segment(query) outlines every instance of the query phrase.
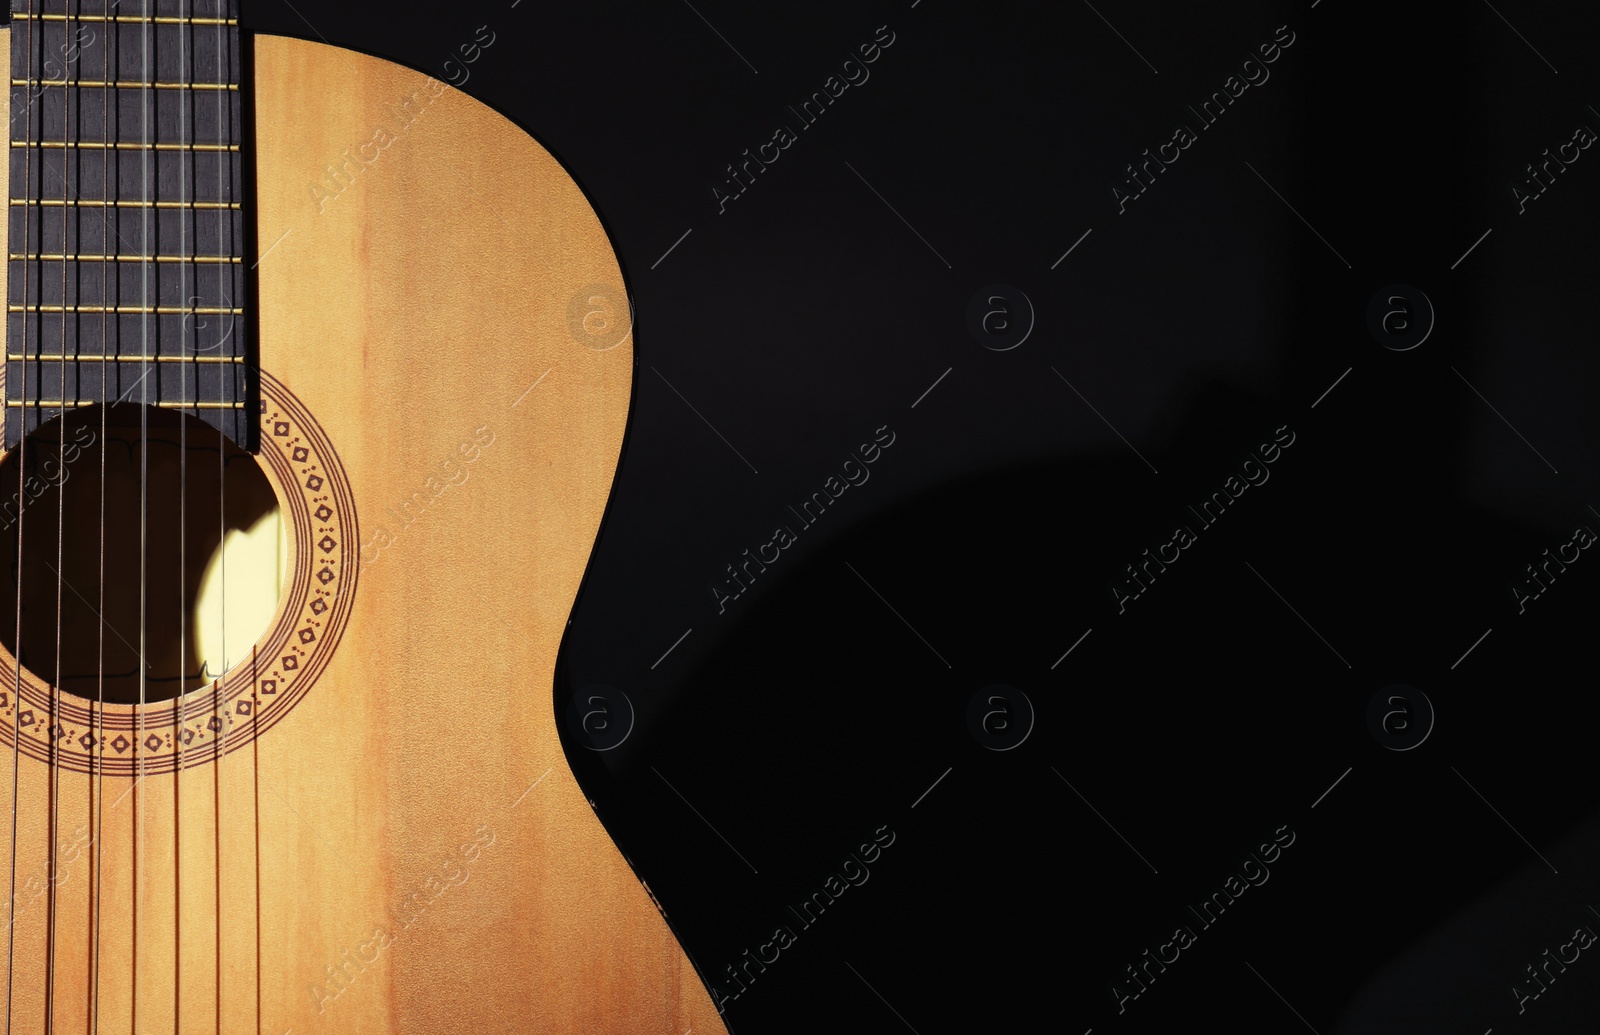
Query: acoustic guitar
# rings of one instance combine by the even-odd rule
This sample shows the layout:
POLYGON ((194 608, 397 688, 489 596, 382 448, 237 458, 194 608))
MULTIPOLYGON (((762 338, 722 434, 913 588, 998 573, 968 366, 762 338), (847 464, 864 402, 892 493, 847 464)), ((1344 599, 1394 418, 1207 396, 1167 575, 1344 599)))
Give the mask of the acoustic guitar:
POLYGON ((612 844, 566 764, 553 706, 553 665, 617 466, 634 372, 626 290, 608 235, 573 180, 526 132, 449 85, 407 68, 324 44, 241 34, 236 0, 11 0, 5 452, 0 474, 0 756, 0 877, 11 889, 2 958, 7 1032, 117 1033, 721 1033, 705 987, 642 883, 612 844))

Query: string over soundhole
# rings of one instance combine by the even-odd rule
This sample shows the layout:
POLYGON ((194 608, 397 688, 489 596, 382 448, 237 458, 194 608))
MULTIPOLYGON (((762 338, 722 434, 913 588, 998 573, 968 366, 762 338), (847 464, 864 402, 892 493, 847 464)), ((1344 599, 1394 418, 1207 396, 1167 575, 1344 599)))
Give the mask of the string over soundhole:
POLYGON ((43 425, 0 463, 0 556, 9 578, 0 591, 0 641, 39 680, 85 700, 120 704, 160 703, 205 686, 248 655, 275 615, 288 572, 289 550, 277 497, 259 462, 192 414, 130 405, 84 407, 43 425), (16 643, 20 551, 21 643, 16 643))

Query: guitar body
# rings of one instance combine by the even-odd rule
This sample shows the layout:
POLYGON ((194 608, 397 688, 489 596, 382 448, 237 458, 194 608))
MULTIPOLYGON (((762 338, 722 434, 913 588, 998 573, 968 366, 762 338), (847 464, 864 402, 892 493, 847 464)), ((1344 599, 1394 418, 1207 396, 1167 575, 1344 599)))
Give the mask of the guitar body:
POLYGON ((512 123, 456 90, 382 60, 302 40, 253 39, 255 204, 262 423, 259 453, 288 525, 285 593, 269 632, 251 649, 235 648, 224 688, 142 710, 63 696, 59 717, 6 693, 6 741, 17 735, 16 794, 0 762, 0 798, 14 809, 15 896, 8 982, 11 1031, 64 1031, 375 1035, 461 1032, 706 1033, 724 1030, 705 988, 647 892, 601 827, 565 761, 552 701, 554 659, 610 492, 627 419, 633 362, 622 276, 606 234, 581 192, 551 156, 512 123))

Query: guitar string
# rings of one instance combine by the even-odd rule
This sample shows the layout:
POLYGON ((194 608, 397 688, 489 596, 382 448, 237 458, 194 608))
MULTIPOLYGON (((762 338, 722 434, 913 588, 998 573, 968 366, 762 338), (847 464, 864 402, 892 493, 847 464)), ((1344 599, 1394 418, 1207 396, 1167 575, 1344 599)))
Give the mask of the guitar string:
MULTIPOLYGON (((213 772, 214 808, 214 841, 213 846, 215 930, 216 1029, 221 1033, 223 1008, 222 831, 224 821, 222 767, 226 752, 227 723, 226 680, 229 667, 226 649, 226 445, 224 431, 225 419, 218 425, 219 485, 219 536, 221 595, 219 640, 222 657, 218 674, 214 676, 212 697, 214 714, 221 722, 213 772)), ((223 103, 229 102, 227 90, 217 89, 217 202, 231 201, 231 190, 225 193, 223 187, 224 165, 228 152, 221 150, 224 139, 223 103)), ((216 83, 224 83, 223 54, 225 45, 239 30, 227 34, 222 26, 229 12, 226 0, 216 2, 216 83)), ((223 270, 230 281, 233 276, 231 266, 218 265, 219 308, 233 309, 232 292, 222 290, 223 270)), ((229 254, 223 248, 223 221, 232 219, 230 208, 218 209, 218 256, 229 254)), ((220 371, 219 399, 227 399, 226 378, 230 376, 225 368, 220 371)), ((219 359, 223 354, 223 340, 219 339, 217 346, 219 359)), ((229 341, 234 326, 229 322, 229 341)))
MULTIPOLYGON (((16 978, 16 838, 18 834, 18 815, 21 811, 19 776, 21 769, 22 688, 22 533, 26 527, 27 501, 27 370, 30 364, 25 357, 22 363, 21 407, 18 414, 18 514, 16 524, 16 658, 11 705, 11 907, 6 928, 5 1035, 11 1035, 11 1009, 16 978)), ((22 135, 22 179, 24 197, 34 189, 34 98, 30 97, 21 113, 27 118, 22 135)), ((24 75, 34 79, 34 0, 27 0, 27 58, 24 75)), ((27 358, 27 298, 32 281, 25 258, 22 262, 22 355, 27 358)), ((31 254, 27 247, 32 229, 29 212, 22 215, 22 255, 31 254)), ((43 210, 40 210, 40 234, 43 234, 43 210)))
MULTIPOLYGON (((62 632, 64 584, 64 559, 65 471, 60 469, 65 457, 65 431, 68 411, 67 396, 68 285, 69 223, 68 203, 73 162, 77 160, 64 145, 61 156, 62 206, 62 303, 60 354, 60 392, 61 410, 58 420, 58 482, 56 488, 58 506, 56 574, 56 620, 55 669, 51 690, 50 725, 48 730, 50 766, 47 777, 49 793, 47 832, 48 863, 46 979, 45 986, 45 1033, 53 1033, 57 937, 60 804, 60 744, 64 731, 61 720, 62 632)), ((62 142, 72 136, 72 89, 62 88, 62 142)), ((63 61, 72 32, 72 0, 65 0, 63 7, 63 61)), ((43 303, 43 263, 41 259, 40 299, 43 303)), ((70 79, 63 65, 62 79, 70 79)), ((41 159, 41 198, 43 190, 41 159)))
MULTIPOLYGON (((150 215, 153 201, 150 168, 152 149, 147 146, 142 149, 142 208, 140 262, 142 308, 141 323, 141 354, 144 370, 141 377, 140 438, 140 627, 137 729, 136 751, 139 775, 135 785, 135 825, 133 843, 131 989, 132 1031, 139 1032, 138 1008, 139 1000, 138 961, 140 851, 145 831, 145 796, 137 791, 146 774, 148 750, 144 744, 147 688, 147 617, 148 595, 147 573, 148 559, 148 453, 149 375, 152 362, 150 347, 150 282, 151 266, 150 215)), ((141 139, 147 145, 153 142, 150 107, 155 71, 151 58, 154 10, 152 0, 144 0, 141 28, 142 55, 141 100, 141 139)))
MULTIPOLYGON (((23 558, 26 500, 26 434, 28 422, 28 369, 30 364, 25 357, 21 364, 22 382, 20 393, 19 431, 17 445, 18 468, 17 573, 15 638, 13 642, 15 667, 12 706, 13 767, 7 950, 6 1035, 10 1035, 12 1025, 15 961, 16 871, 19 801, 20 742, 22 671, 22 634, 23 558)), ((32 140, 33 106, 32 85, 37 76, 33 51, 33 29, 35 24, 33 0, 28 0, 25 75, 29 100, 25 107, 24 162, 24 197, 32 192, 32 140)), ((25 257, 22 268, 22 354, 26 357, 28 342, 28 322, 29 268, 25 257)), ((28 256, 32 214, 24 210, 23 256, 28 256)), ((42 206, 40 214, 42 234, 42 206)))
MULTIPOLYGON (((94 851, 91 858, 95 873, 91 907, 93 915, 91 999, 89 1013, 90 1035, 97 1035, 100 980, 101 915, 103 910, 103 847, 104 829, 105 701, 106 491, 108 447, 110 371, 106 362, 101 363, 101 418, 99 492, 100 511, 99 610, 97 661, 97 731, 92 734, 100 763, 90 769, 94 775, 95 829, 94 851)), ((102 43, 103 127, 102 202, 102 255, 119 254, 120 232, 113 232, 110 220, 121 209, 111 206, 111 167, 115 159, 110 145, 114 94, 111 86, 112 19, 112 0, 102 0, 104 22, 102 43)), ((101 355, 113 355, 111 340, 112 323, 103 304, 101 316, 102 332, 101 355)), ((101 262, 101 300, 110 298, 109 269, 113 262, 101 262)), ((120 322, 117 323, 116 354, 120 354, 120 322)), ((120 270, 117 279, 117 297, 120 302, 121 281, 120 270)), ((142 656, 136 664, 144 665, 142 656)))
MULTIPOLYGON (((182 894, 183 742, 186 720, 187 668, 187 579, 186 575, 187 415, 179 409, 179 567, 178 620, 179 638, 176 724, 173 730, 175 759, 173 779, 173 826, 174 960, 173 975, 174 1035, 182 1031, 182 894)), ((188 250, 188 225, 186 173, 192 150, 183 150, 188 145, 187 98, 193 91, 182 88, 189 71, 184 20, 184 0, 179 0, 177 8, 178 68, 178 141, 181 149, 177 152, 179 220, 178 253, 181 259, 188 250)), ((190 301, 187 262, 178 262, 180 308, 195 308, 195 303, 190 301)), ((179 362, 179 404, 188 398, 187 364, 179 362)), ((182 316, 178 341, 181 356, 186 347, 188 317, 182 316)), ((157 317, 157 349, 160 353, 161 322, 157 317)), ((160 216, 158 211, 156 251, 159 255, 160 216)), ((160 68, 151 68, 151 80, 160 79, 160 68)), ((154 139, 159 139, 159 115, 154 139)))

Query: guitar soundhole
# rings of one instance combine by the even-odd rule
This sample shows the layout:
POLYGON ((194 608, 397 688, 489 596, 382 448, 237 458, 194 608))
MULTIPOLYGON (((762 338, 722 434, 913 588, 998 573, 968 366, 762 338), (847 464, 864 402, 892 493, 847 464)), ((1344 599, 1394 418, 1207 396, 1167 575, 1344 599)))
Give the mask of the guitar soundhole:
POLYGON ((288 575, 290 550, 277 497, 260 464, 205 423, 186 413, 129 404, 82 408, 42 426, 0 463, 0 558, 8 575, 0 588, 0 640, 37 679, 83 699, 119 704, 157 704, 208 685, 246 657, 273 620, 288 575), (20 651, 17 616, 19 595, 21 607, 20 651))

